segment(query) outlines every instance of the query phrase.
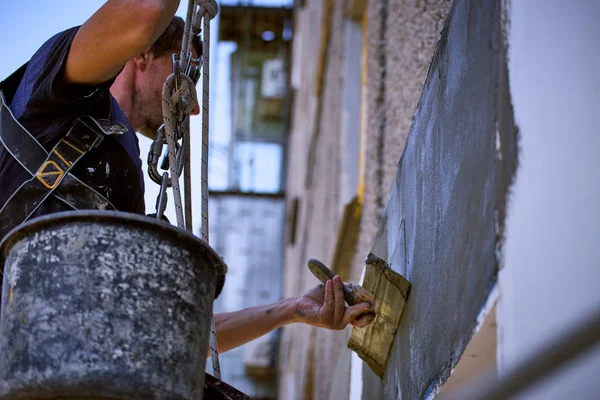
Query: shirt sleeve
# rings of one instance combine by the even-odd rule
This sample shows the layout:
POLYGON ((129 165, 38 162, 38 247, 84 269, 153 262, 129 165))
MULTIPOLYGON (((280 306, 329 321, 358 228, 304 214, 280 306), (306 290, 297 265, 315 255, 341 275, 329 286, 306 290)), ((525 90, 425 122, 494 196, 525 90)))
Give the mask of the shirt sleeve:
POLYGON ((107 93, 115 78, 97 85, 71 84, 65 83, 62 77, 71 45, 79 29, 79 26, 60 33, 45 43, 31 60, 36 71, 37 78, 33 86, 32 95, 32 100, 38 98, 43 101, 49 101, 57 105, 67 105, 87 99, 92 100, 95 96, 107 93))

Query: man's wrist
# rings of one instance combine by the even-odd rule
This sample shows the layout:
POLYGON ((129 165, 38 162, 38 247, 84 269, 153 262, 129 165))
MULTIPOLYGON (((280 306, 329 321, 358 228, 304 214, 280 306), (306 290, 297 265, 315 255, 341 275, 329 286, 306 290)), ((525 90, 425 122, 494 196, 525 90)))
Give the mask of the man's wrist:
POLYGON ((301 316, 298 312, 297 302, 297 297, 288 297, 290 298, 283 299, 280 303, 285 315, 284 320, 284 325, 294 323, 301 322, 301 316))

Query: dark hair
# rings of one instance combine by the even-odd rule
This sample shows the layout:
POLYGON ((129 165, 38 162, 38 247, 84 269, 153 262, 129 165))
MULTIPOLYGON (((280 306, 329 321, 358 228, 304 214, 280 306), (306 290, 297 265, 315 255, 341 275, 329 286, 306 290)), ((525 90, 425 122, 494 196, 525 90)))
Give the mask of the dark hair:
MULTIPOLYGON (((154 43, 151 48, 153 56, 159 57, 173 52, 174 49, 180 49, 185 26, 185 24, 182 18, 175 15, 168 26, 154 43)), ((192 41, 192 45, 198 55, 202 54, 202 43, 198 35, 194 35, 192 41)))

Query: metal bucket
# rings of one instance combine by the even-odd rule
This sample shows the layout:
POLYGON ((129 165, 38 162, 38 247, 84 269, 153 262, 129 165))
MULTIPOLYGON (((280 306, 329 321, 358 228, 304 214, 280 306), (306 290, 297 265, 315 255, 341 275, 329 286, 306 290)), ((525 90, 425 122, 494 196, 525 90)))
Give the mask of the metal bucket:
POLYGON ((226 267, 219 256, 205 243, 188 233, 152 218, 117 212, 84 211, 55 214, 34 220, 11 232, 0 245, 0 265, 4 265, 0 327, 0 399, 203 399, 204 373, 213 300, 223 287, 226 267))

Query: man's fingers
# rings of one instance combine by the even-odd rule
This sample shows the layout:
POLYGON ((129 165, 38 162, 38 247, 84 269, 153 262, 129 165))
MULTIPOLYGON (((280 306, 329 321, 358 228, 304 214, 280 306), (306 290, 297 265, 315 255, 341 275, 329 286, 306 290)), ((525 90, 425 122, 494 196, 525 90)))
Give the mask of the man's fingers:
POLYGON ((322 304, 323 302, 324 304, 325 290, 325 284, 321 283, 308 291, 308 292, 304 295, 313 299, 317 302, 322 304))
POLYGON ((357 328, 363 328, 373 322, 375 318, 375 314, 371 313, 372 312, 368 312, 361 315, 353 321, 352 320, 352 325, 357 328))
POLYGON ((329 279, 325 284, 325 294, 322 309, 321 322, 326 324, 331 322, 333 316, 334 308, 334 303, 333 282, 329 279))
POLYGON ((344 325, 351 323, 356 327, 363 327, 367 325, 373 321, 375 316, 372 311, 372 306, 368 303, 364 302, 353 306, 348 307, 345 312, 343 321, 344 325))
POLYGON ((343 284, 339 276, 335 276, 333 279, 333 289, 335 302, 334 307, 334 311, 333 320, 334 328, 342 328, 347 324, 342 324, 344 318, 345 312, 345 303, 342 286, 343 284))
POLYGON ((332 279, 325 282, 324 288, 318 286, 310 290, 302 296, 299 297, 299 301, 295 310, 297 317, 297 321, 306 323, 310 325, 323 327, 336 330, 342 329, 350 323, 356 327, 364 327, 373 321, 375 316, 373 313, 374 309, 373 305, 367 302, 362 302, 354 306, 346 307, 343 288, 344 283, 338 275, 332 279), (323 300, 319 302, 321 295, 323 300))

